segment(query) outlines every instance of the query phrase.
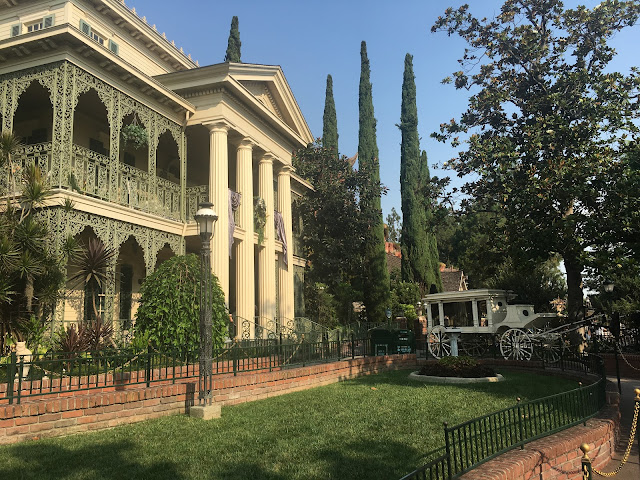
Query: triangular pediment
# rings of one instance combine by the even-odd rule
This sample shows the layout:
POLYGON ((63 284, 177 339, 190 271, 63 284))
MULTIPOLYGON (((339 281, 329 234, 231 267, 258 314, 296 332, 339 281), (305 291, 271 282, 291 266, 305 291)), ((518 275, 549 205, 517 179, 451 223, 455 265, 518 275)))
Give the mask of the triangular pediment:
POLYGON ((314 140, 280 67, 276 66, 245 64, 230 64, 229 75, 241 85, 273 114, 299 135, 309 142, 314 140))
POLYGON ((262 104, 283 121, 288 124, 285 119, 273 96, 272 92, 269 88, 267 82, 253 81, 240 81, 241 84, 255 96, 257 100, 261 102, 262 104))

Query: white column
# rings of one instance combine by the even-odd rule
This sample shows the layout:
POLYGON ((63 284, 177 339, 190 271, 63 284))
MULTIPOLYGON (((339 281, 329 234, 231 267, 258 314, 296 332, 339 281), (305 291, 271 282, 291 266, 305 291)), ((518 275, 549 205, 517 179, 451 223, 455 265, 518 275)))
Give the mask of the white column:
POLYGON ((294 272, 293 263, 292 220, 291 193, 291 186, 290 179, 293 168, 289 165, 283 165, 278 174, 278 210, 283 216, 287 246, 286 263, 284 255, 279 255, 278 265, 279 285, 279 316, 283 319, 290 319, 294 318, 294 272))
POLYGON ((242 196, 240 205, 238 209, 239 225, 244 229, 244 238, 237 245, 235 258, 236 264, 236 314, 239 318, 236 326, 240 336, 243 331, 243 321, 247 321, 250 326, 249 331, 250 338, 254 337, 255 286, 254 281, 254 239, 253 216, 253 168, 252 157, 253 143, 245 138, 237 148, 237 165, 236 186, 237 190, 242 196))
POLYGON ((433 304, 427 303, 425 307, 426 308, 427 320, 427 325, 428 333, 429 333, 433 326, 433 324, 432 312, 431 305, 433 304))
POLYGON ((473 324, 475 328, 479 326, 479 322, 478 307, 477 300, 473 299, 472 302, 473 324))
POLYGON ((443 303, 442 302, 438 302, 439 322, 439 324, 446 327, 445 322, 444 316, 444 312, 443 303))
POLYGON ((258 171, 259 179, 259 196, 264 200, 266 208, 266 223, 264 229, 264 240, 258 251, 258 313, 260 317, 260 323, 264 325, 267 320, 271 320, 276 316, 275 267, 275 259, 274 208, 273 156, 267 152, 260 158, 258 171))
POLYGON ((228 258, 229 250, 228 230, 229 226, 228 217, 228 154, 227 137, 228 127, 222 123, 213 125, 208 125, 210 134, 209 184, 209 197, 214 209, 218 215, 218 220, 215 227, 215 233, 211 242, 211 263, 212 271, 217 277, 224 294, 227 307, 229 306, 229 262, 228 258))

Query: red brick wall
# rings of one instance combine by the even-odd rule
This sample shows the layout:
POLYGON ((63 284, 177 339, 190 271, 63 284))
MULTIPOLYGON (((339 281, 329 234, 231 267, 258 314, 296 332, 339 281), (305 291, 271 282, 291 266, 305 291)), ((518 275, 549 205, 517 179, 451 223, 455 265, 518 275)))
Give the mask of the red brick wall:
POLYGON ((588 443, 591 448, 589 455, 594 468, 603 469, 610 459, 615 447, 617 430, 619 422, 619 412, 617 406, 608 406, 595 418, 587 421, 587 426, 580 425, 530 443, 519 449, 512 450, 484 464, 461 476, 459 480, 582 480, 581 469, 582 453, 578 446, 583 443, 588 443))
MULTIPOLYGON (((624 354, 624 359, 620 354, 618 359, 621 377, 624 378, 640 379, 640 355, 636 354, 624 354), (625 360, 626 359, 631 365, 636 368, 630 367, 625 360)), ((604 360, 607 375, 612 376, 616 376, 615 354, 600 354, 604 360)))
MULTIPOLYGON (((166 415, 186 412, 197 398, 197 378, 182 383, 170 384, 155 384, 148 388, 137 385, 125 386, 123 391, 95 391, 60 394, 24 399, 20 405, 0 404, 0 444, 8 444, 25 440, 64 435, 112 427, 117 425, 136 422, 166 415)), ((386 370, 410 368, 416 365, 416 355, 395 355, 383 357, 368 357, 270 372, 243 373, 235 377, 229 374, 214 376, 214 400, 224 405, 237 404, 315 387, 386 370)))

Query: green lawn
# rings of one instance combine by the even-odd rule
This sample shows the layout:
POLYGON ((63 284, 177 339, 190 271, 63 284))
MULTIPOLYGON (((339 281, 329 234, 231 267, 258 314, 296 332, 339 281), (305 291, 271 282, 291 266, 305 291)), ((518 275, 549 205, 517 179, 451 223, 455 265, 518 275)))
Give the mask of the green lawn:
POLYGON ((425 453, 443 445, 442 421, 453 424, 514 404, 517 395, 526 400, 575 388, 576 383, 552 377, 525 373, 505 372, 506 382, 476 386, 440 386, 409 382, 406 371, 386 373, 222 409, 222 418, 206 422, 182 416, 173 416, 99 432, 0 447, 0 478, 15 479, 256 479, 397 479, 423 463, 425 453))

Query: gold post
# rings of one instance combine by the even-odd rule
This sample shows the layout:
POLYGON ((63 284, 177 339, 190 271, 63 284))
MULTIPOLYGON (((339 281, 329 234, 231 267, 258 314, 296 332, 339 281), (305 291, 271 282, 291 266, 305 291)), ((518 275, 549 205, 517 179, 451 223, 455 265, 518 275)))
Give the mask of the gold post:
POLYGON ((588 455, 590 448, 588 444, 584 443, 580 447, 583 453, 583 456, 581 460, 582 480, 592 480, 592 470, 591 461, 588 455))
POLYGON ((587 443, 583 443, 580 447, 583 453, 583 460, 591 461, 588 455, 588 453, 590 450, 590 448, 588 444, 587 443))
POLYGON ((636 395, 635 400, 636 402, 640 402, 640 388, 636 388, 634 391, 636 395))

